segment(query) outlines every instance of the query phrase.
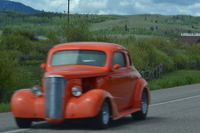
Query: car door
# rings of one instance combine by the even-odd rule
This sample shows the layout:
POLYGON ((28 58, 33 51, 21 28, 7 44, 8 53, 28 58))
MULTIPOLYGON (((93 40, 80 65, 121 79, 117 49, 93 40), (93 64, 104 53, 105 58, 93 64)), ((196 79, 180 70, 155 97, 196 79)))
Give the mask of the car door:
POLYGON ((125 50, 120 50, 122 51, 118 51, 114 53, 113 52, 112 58, 111 69, 109 81, 109 90, 108 90, 114 98, 114 100, 117 106, 118 110, 122 110, 128 108, 131 94, 132 94, 132 90, 133 88, 134 87, 130 86, 131 78, 131 74, 128 72, 131 72, 130 65, 127 60, 127 55, 125 50), (119 68, 114 69, 113 66, 117 64, 121 65, 120 66, 119 68))
POLYGON ((139 72, 138 72, 134 66, 130 57, 130 53, 129 55, 128 51, 124 52, 126 53, 127 66, 126 73, 127 78, 128 76, 127 82, 128 80, 128 85, 127 85, 128 87, 127 88, 129 93, 126 94, 126 95, 129 99, 129 105, 132 105, 132 103, 130 103, 130 101, 131 97, 135 94, 133 94, 135 86, 137 81, 141 76, 139 72))

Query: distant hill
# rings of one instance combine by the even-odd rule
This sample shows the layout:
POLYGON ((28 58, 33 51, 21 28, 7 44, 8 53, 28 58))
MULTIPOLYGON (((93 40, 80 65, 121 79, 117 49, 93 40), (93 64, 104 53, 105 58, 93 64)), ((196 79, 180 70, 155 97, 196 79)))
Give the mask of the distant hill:
POLYGON ((37 10, 36 10, 32 8, 21 3, 7 0, 0 0, 0 10, 14 10, 19 12, 32 14, 33 13, 38 13, 41 11, 37 10))
MULTIPOLYGON (((138 38, 141 37, 148 37, 157 36, 179 38, 182 33, 200 33, 200 16, 180 15, 174 15, 168 16, 156 14, 148 14, 126 15, 112 15, 78 14, 70 14, 70 22, 75 23, 86 21, 90 25, 89 29, 95 34, 109 35, 121 37, 133 36, 138 38)), ((13 29, 28 29, 32 31, 38 35, 47 35, 52 31, 60 35, 63 31, 63 27, 67 24, 67 17, 66 13, 50 12, 41 11, 41 13, 32 14, 22 13, 16 11, 8 10, 0 10, 0 30, 2 30, 6 27, 9 27, 13 29)))

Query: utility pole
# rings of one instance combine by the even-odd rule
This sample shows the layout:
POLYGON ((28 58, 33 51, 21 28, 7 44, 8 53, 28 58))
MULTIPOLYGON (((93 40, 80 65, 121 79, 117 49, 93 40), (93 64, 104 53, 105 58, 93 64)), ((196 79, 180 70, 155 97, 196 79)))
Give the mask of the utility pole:
POLYGON ((70 0, 68 0, 68 25, 69 23, 69 14, 70 10, 69 12, 70 6, 70 0))

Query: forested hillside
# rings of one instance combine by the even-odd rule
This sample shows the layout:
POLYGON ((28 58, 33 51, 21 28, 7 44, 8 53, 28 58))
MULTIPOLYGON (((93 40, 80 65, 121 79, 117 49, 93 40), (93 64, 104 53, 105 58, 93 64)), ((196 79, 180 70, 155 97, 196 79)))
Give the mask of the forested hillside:
POLYGON ((110 21, 106 21, 101 23, 95 24, 92 26, 96 28, 97 32, 103 33, 116 34, 123 34, 121 35, 128 34, 151 35, 155 36, 172 37, 176 38, 176 37, 180 36, 180 33, 195 33, 200 31, 200 17, 198 17, 190 16, 186 15, 166 16, 154 14, 143 14, 139 15, 123 16, 118 16, 119 19, 110 21))
MULTIPOLYGON (((90 25, 90 30, 95 33, 100 34, 105 34, 116 35, 120 37, 130 35, 135 35, 133 36, 142 35, 156 36, 171 37, 176 38, 180 36, 180 33, 195 33, 200 31, 200 17, 185 15, 166 16, 155 14, 128 15, 107 15, 85 14, 70 14, 70 22, 75 23, 81 21, 87 21, 90 25)), ((10 27, 13 29, 27 29, 34 31, 38 35, 45 35, 51 31, 55 32, 57 34, 61 34, 63 24, 66 25, 67 21, 67 14, 65 13, 43 12, 35 14, 27 14, 21 13, 14 11, 10 11, 0 10, 0 30, 2 30, 6 27, 10 27)))
POLYGON ((0 10, 13 10, 24 13, 38 13, 41 11, 37 10, 36 10, 19 2, 17 2, 6 0, 0 0, 0 10))

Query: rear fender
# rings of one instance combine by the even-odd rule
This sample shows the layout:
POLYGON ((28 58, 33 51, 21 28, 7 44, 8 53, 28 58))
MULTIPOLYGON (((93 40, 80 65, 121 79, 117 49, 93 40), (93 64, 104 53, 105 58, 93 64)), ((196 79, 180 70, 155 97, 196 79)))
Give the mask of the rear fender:
POLYGON ((101 107, 104 100, 107 99, 110 101, 111 109, 112 116, 113 118, 118 116, 118 113, 116 105, 114 102, 113 98, 111 95, 111 94, 104 90, 100 89, 93 89, 83 94, 79 97, 72 97, 67 104, 65 110, 65 118, 87 118, 96 116, 99 112, 101 107))
POLYGON ((148 85, 146 81, 142 78, 140 78, 136 83, 135 88, 134 86, 134 91, 132 95, 131 101, 130 102, 130 106, 132 106, 132 108, 141 108, 141 104, 142 94, 143 90, 146 89, 148 97, 148 104, 150 104, 150 93, 148 85))

